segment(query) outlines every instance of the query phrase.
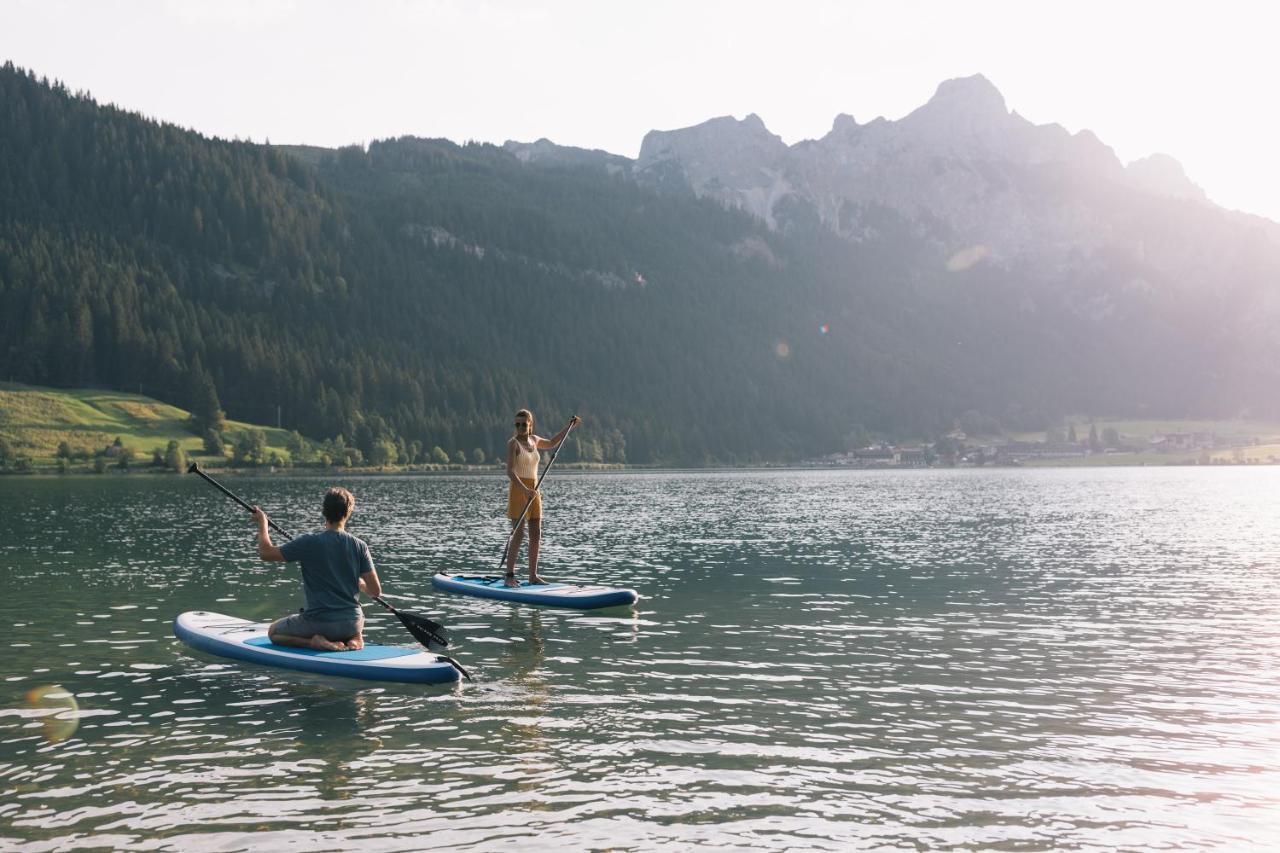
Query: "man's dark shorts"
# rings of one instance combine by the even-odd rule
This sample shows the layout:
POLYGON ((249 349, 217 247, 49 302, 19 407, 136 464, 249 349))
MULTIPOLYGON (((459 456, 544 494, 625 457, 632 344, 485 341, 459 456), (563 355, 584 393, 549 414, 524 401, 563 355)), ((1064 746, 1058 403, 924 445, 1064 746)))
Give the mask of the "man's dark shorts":
POLYGON ((308 619, 303 613, 297 613, 279 620, 275 625, 276 633, 307 639, 318 634, 333 642, 341 642, 354 638, 362 633, 364 622, 363 614, 356 620, 322 621, 308 619))

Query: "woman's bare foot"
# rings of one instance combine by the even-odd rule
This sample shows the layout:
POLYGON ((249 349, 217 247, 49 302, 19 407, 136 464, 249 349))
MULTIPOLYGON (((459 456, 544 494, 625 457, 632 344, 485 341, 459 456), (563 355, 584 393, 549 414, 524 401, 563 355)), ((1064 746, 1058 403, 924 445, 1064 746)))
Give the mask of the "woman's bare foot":
POLYGON ((514 572, 508 572, 505 577, 505 586, 512 588, 518 588, 520 585, 515 577, 514 572))
POLYGON ((550 583, 536 574, 531 574, 529 582, 532 585, 544 585, 550 583))
POLYGON ((357 636, 350 639, 345 642, 345 648, 348 650, 360 650, 364 648, 364 644, 362 636, 357 636))
POLYGON ((346 650, 345 644, 331 641, 319 634, 314 634, 310 640, 310 647, 317 650, 326 651, 341 651, 346 650))

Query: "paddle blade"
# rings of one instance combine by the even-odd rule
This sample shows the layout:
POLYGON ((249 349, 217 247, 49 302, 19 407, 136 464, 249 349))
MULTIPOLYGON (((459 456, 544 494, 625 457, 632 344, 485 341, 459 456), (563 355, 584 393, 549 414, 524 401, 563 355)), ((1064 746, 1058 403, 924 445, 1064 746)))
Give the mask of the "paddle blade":
POLYGON ((433 644, 446 648, 450 644, 444 632, 444 626, 427 618, 417 614, 396 610, 395 615, 420 644, 428 648, 433 644))
POLYGON ((467 681, 473 681, 473 680, 468 671, 464 668, 453 658, 446 655, 438 655, 437 660, 450 663, 467 681))

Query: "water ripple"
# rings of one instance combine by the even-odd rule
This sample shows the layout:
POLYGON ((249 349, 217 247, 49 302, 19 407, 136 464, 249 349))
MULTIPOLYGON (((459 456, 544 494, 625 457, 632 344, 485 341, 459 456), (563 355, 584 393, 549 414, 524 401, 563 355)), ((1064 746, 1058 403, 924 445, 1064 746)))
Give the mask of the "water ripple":
MULTIPOLYGON (((656 850, 710 845, 729 849, 972 848, 1276 848, 1280 824, 1280 470, 1175 468, 1127 470, 558 474, 548 481, 544 572, 556 579, 635 586, 644 596, 637 609, 578 614, 437 595, 428 582, 435 571, 494 572, 505 534, 503 481, 496 477, 366 478, 343 482, 360 496, 352 530, 368 539, 390 594, 445 621, 477 683, 450 687, 374 686, 232 664, 196 653, 171 638, 170 620, 183 609, 213 609, 264 621, 297 608, 297 572, 255 560, 247 518, 194 478, 6 479, 0 495, 0 544, 11 591, 3 604, 10 653, 0 660, 0 847, 32 851, 90 846, 142 850, 381 850, 535 848, 656 850), (79 703, 78 727, 69 736, 55 726, 56 710, 29 699, 42 685, 59 685, 79 703)), ((315 527, 324 479, 239 478, 233 486, 297 531, 315 527)), ((382 642, 408 642, 395 621, 370 608, 369 632, 382 642)))

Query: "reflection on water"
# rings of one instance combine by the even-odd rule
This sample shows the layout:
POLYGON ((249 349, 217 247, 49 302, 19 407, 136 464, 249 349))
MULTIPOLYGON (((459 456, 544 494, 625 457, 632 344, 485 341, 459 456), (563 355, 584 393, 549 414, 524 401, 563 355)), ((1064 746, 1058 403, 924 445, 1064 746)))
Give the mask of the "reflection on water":
MULTIPOLYGON (((551 579, 634 586, 643 596, 638 608, 578 614, 435 594, 428 580, 435 571, 494 572, 506 532, 500 477, 368 478, 346 483, 361 497, 352 531, 366 538, 395 601, 442 619, 477 683, 436 687, 372 685, 230 664, 187 649, 170 636, 171 618, 184 609, 210 609, 267 621, 298 606, 297 572, 254 559, 249 520, 193 478, 0 480, 0 545, 10 594, 1 603, 9 650, 0 662, 0 847, 40 850, 86 845, 127 849, 421 849, 425 846, 646 849, 716 844, 729 848, 968 847, 1275 848, 1280 828, 1280 469, 851 472, 565 475, 550 479, 543 562, 551 579), (79 727, 60 740, 47 736, 48 715, 28 697, 49 684, 75 694, 79 727)), ((241 479, 235 487, 290 529, 315 527, 321 479, 241 479)), ((395 620, 375 608, 366 612, 375 642, 411 642, 395 620)))

